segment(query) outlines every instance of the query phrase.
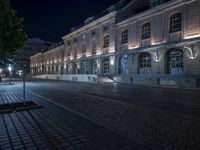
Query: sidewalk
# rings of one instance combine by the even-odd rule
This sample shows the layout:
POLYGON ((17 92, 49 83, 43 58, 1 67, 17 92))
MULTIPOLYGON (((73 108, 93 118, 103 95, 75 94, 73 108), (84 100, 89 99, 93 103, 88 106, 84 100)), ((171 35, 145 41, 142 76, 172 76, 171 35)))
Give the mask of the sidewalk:
MULTIPOLYGON (((81 150, 144 150, 148 149, 144 145, 126 138, 108 129, 94 123, 72 112, 63 109, 53 104, 47 102, 43 100, 38 97, 31 95, 27 95, 29 100, 33 100, 43 106, 43 108, 30 110, 26 111, 16 112, 4 114, 0 114, 0 149, 26 149, 30 150, 37 149, 42 149, 81 150)), ((3 104, 17 102, 21 100, 21 88, 14 85, 4 85, 0 84, 0 104, 3 104)))

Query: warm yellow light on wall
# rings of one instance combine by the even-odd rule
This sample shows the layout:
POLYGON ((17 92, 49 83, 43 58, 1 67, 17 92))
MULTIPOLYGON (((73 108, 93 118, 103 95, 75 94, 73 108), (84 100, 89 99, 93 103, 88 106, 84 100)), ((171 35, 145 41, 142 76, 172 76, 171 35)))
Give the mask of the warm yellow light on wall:
POLYGON ((135 49, 140 47, 137 45, 135 46, 129 46, 129 49, 135 49))
POLYGON ((95 54, 97 55, 101 55, 102 53, 103 52, 99 51, 95 54))
POLYGON ((111 49, 110 48, 109 53, 111 53, 115 52, 115 49, 111 49))
POLYGON ((152 42, 152 45, 157 45, 162 44, 162 42, 152 42))
POLYGON ((197 34, 193 35, 185 36, 184 39, 189 39, 196 38, 200 37, 200 34, 197 34))
POLYGON ((72 56, 70 56, 70 60, 73 60, 75 58, 72 56))
POLYGON ((92 54, 88 53, 87 52, 86 57, 90 57, 91 55, 92 54))

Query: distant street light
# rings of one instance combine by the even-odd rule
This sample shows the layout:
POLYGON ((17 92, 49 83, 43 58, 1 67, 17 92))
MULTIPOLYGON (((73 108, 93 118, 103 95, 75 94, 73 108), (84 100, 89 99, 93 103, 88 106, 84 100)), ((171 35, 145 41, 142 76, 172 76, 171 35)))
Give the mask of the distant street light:
POLYGON ((9 85, 11 85, 11 78, 12 68, 10 64, 9 64, 8 68, 9 74, 9 85))

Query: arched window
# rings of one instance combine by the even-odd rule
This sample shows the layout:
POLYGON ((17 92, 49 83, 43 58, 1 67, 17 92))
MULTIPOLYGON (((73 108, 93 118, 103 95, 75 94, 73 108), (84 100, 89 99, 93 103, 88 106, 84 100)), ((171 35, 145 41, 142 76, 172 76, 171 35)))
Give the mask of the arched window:
POLYGON ((104 41, 103 48, 105 48, 109 47, 109 35, 105 35, 104 37, 104 41))
POLYGON ((168 64, 168 73, 171 74, 178 75, 183 74, 183 51, 180 49, 173 49, 169 51, 167 56, 168 64))
POLYGON ((50 66, 48 66, 48 74, 52 73, 50 71, 50 66))
POLYGON ((78 65, 79 64, 75 63, 73 65, 73 74, 79 74, 79 70, 78 65))
POLYGON ((151 27, 149 22, 147 23, 145 23, 142 27, 142 34, 141 38, 143 39, 150 38, 150 33, 151 27))
POLYGON ((52 66, 52 72, 50 73, 54 74, 54 66, 52 66))
POLYGON ((83 74, 87 74, 87 66, 85 61, 81 63, 81 73, 83 74))
POLYGON ((97 62, 95 61, 93 61, 92 66, 92 72, 93 74, 97 74, 97 62))
POLYGON ((125 44, 128 43, 128 30, 124 30, 121 35, 121 44, 125 44))
POLYGON ((125 55, 121 57, 120 62, 120 73, 124 74, 128 74, 128 55, 125 55))
POLYGON ((179 31, 181 31, 182 25, 182 14, 180 13, 175 13, 171 15, 170 18, 170 25, 169 32, 171 33, 179 31))
POLYGON ((141 53, 139 57, 139 58, 140 64, 139 62, 140 68, 150 68, 151 66, 151 54, 149 53, 143 52, 145 53, 141 53))
POLYGON ((104 59, 102 62, 102 72, 104 75, 109 74, 109 68, 110 64, 109 59, 104 59))
POLYGON ((56 72, 54 73, 58 74, 59 72, 59 68, 57 64, 56 67, 56 72))

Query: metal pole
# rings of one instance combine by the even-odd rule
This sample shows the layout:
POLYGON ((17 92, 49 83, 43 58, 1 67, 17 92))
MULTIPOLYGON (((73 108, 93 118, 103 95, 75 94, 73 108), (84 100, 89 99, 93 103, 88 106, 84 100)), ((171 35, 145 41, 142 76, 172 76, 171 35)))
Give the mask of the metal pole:
POLYGON ((25 70, 23 65, 23 102, 25 103, 26 96, 25 98, 26 95, 25 94, 25 70))
POLYGON ((11 71, 9 71, 9 85, 11 85, 11 71))

